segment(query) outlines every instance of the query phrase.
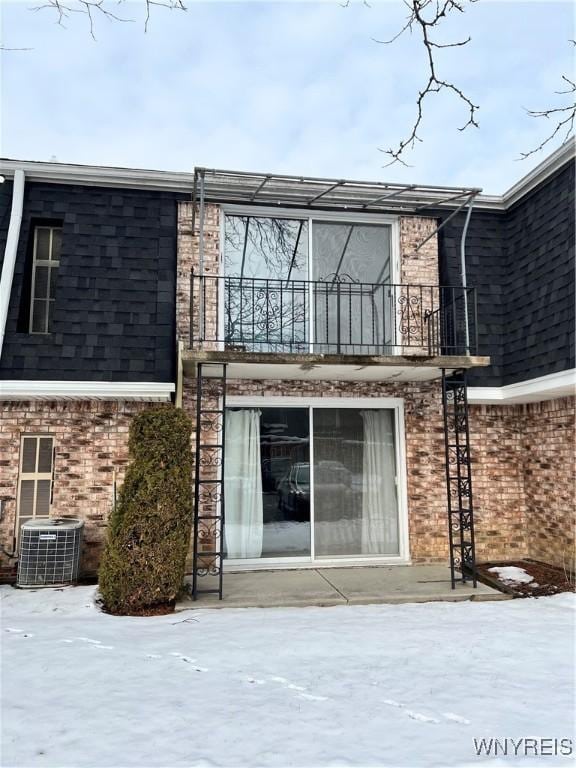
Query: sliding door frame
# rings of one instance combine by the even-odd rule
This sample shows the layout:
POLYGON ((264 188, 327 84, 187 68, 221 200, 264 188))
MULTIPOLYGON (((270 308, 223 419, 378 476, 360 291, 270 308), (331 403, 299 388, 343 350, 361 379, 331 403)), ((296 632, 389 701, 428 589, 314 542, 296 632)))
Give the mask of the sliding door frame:
POLYGON ((365 565, 406 565, 410 563, 408 520, 406 455, 404 403, 402 398, 363 397, 327 397, 256 396, 228 395, 227 400, 227 408, 308 408, 310 429, 309 450, 310 474, 310 509, 311 553, 309 557, 293 557, 259 558, 240 560, 225 560, 227 570, 258 570, 354 566, 365 565), (399 555, 370 555, 343 557, 329 557, 315 558, 314 543, 314 455, 313 412, 314 408, 347 409, 361 410, 370 409, 388 409, 394 411, 396 476, 399 536, 399 555))
MULTIPOLYGON (((225 241, 225 219, 226 215, 301 220, 308 222, 308 233, 307 278, 309 282, 308 301, 311 309, 313 298, 312 294, 313 268, 313 223, 330 222, 344 224, 361 224, 387 226, 390 230, 390 281, 394 286, 402 283, 400 249, 400 229, 399 216, 387 214, 374 214, 366 213, 283 208, 222 204, 220 210, 219 277, 226 277, 224 253, 225 241)), ((225 311, 224 300, 224 290, 220 290, 218 298, 219 313, 218 334, 220 339, 224 339, 225 327, 224 315, 225 311)), ((309 352, 314 353, 314 313, 309 311, 308 329, 309 335, 309 352)), ((401 354, 403 350, 394 348, 391 354, 401 354)), ((398 328, 394 327, 394 336, 398 337, 398 328)), ((219 349, 224 349, 224 341, 220 341, 219 349)))

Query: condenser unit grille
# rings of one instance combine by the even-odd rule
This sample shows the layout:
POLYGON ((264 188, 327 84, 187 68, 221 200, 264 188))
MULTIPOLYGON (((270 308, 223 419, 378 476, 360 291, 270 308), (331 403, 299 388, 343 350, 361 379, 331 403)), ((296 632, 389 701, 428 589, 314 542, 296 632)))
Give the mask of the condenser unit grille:
POLYGON ((77 520, 61 519, 43 520, 43 524, 33 520, 23 524, 21 530, 17 582, 18 586, 40 586, 70 584, 76 581, 78 577, 83 523, 77 520))

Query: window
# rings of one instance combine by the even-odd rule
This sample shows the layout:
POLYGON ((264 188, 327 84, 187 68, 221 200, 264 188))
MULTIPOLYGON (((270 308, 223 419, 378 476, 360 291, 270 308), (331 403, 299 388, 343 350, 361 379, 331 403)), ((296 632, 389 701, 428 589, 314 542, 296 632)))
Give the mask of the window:
POLYGON ((49 517, 52 493, 54 454, 53 438, 48 436, 23 436, 21 443, 21 452, 18 500, 18 529, 25 522, 34 518, 44 518, 49 517))
POLYGON ((46 334, 51 332, 51 327, 56 279, 59 266, 62 228, 54 226, 36 226, 34 232, 29 329, 30 333, 46 334))

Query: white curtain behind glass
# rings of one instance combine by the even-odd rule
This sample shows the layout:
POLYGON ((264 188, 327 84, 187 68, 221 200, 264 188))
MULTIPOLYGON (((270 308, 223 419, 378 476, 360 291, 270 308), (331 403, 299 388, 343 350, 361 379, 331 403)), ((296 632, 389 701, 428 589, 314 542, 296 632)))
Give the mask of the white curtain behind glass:
POLYGON ((366 410, 361 412, 364 425, 363 469, 362 523, 362 554, 399 554, 398 517, 394 436, 394 415, 392 410, 366 410))
POLYGON ((225 463, 224 470, 225 496, 225 540, 227 557, 232 559, 257 558, 262 555, 263 525, 263 506, 260 445, 260 411, 255 409, 243 409, 226 411, 225 463))

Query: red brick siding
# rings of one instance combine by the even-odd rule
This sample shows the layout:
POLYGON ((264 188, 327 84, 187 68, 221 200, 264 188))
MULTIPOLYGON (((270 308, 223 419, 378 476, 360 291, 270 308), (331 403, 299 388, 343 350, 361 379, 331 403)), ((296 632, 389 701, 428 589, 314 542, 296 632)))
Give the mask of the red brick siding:
POLYGON ((564 567, 574 567, 576 559, 575 544, 575 484, 576 472, 575 449, 575 398, 565 398, 557 400, 524 405, 524 474, 527 515, 527 535, 529 543, 529 554, 533 558, 564 567))
MULTIPOLYGON (((21 436, 26 433, 54 436, 55 454, 53 501, 50 515, 76 517, 85 521, 82 569, 84 573, 95 572, 104 540, 107 520, 112 506, 114 477, 120 486, 128 459, 128 433, 131 417, 138 411, 146 407, 147 403, 87 401, 15 401, 2 403, 0 409, 0 496, 4 504, 4 513, 0 526, 1 544, 5 550, 11 551, 15 524, 21 436)), ((1 562, 6 565, 7 557, 2 555, 1 562)))

